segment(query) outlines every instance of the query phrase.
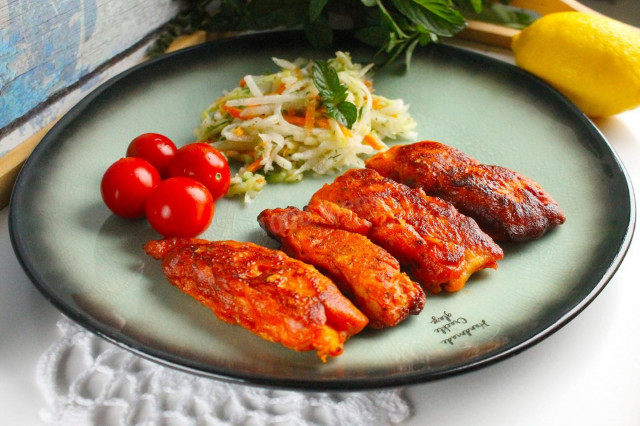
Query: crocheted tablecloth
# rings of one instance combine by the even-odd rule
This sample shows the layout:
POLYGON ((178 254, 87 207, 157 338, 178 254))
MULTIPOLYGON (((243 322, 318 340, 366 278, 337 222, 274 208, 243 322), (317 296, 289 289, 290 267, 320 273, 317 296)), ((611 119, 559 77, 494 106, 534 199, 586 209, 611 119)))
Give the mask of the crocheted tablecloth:
POLYGON ((224 382, 189 374, 153 363, 116 346, 89 332, 67 319, 58 321, 60 337, 41 357, 37 372, 38 380, 49 406, 41 411, 41 417, 44 422, 55 425, 226 425, 333 425, 368 426, 398 424, 410 416, 410 406, 402 389, 394 389, 363 392, 306 392, 269 389, 224 382))

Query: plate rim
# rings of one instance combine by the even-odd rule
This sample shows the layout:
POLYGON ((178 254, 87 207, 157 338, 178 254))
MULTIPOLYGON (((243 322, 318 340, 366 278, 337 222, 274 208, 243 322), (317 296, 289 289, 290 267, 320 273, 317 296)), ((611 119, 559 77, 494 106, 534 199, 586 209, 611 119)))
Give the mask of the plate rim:
MULTIPOLYGON (((448 50, 459 56, 466 56, 475 60, 518 75, 552 96, 573 114, 602 144, 616 164, 625 184, 629 205, 629 214, 624 235, 614 257, 590 292, 554 322, 544 324, 542 328, 518 343, 498 352, 473 361, 440 370, 403 373, 395 373, 391 376, 326 379, 283 378, 256 374, 215 366, 181 357, 138 342, 128 336, 112 333, 99 321, 66 303, 39 274, 37 265, 32 264, 19 231, 19 209, 25 177, 45 150, 56 141, 58 136, 98 97, 108 89, 130 75, 155 65, 173 61, 205 49, 214 49, 223 45, 249 41, 264 44, 270 39, 303 34, 295 29, 258 34, 252 34, 212 41, 163 55, 134 66, 109 79, 93 90, 61 117, 33 151, 20 171, 12 192, 9 208, 9 231, 12 247, 24 272, 40 293, 64 315, 87 330, 124 349, 162 365, 189 373, 233 383, 310 391, 352 391, 377 389, 424 383, 471 372, 509 358, 535 345, 553 334, 567 324, 586 308, 603 290, 617 271, 627 253, 635 231, 637 208, 631 179, 616 151, 593 122, 562 94, 533 75, 506 62, 464 48, 443 44, 432 45, 426 48, 448 50)), ((342 40, 351 38, 342 34, 342 40)))

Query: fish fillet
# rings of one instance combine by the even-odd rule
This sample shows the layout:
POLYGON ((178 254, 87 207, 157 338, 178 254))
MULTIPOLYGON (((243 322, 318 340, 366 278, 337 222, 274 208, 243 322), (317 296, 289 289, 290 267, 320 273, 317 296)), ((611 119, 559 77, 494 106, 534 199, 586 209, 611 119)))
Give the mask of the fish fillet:
POLYGON ((323 201, 329 201, 352 211, 372 224, 368 237, 399 260, 400 264, 407 268, 414 279, 431 292, 438 293, 443 288, 448 291, 459 291, 472 274, 484 268, 496 268, 498 260, 502 259, 503 251, 491 238, 480 229, 474 220, 461 214, 449 203, 437 198, 428 196, 420 189, 414 189, 386 178, 371 169, 351 169, 335 179, 333 183, 325 185, 311 197, 310 207, 323 201))
POLYGON ((441 198, 451 203, 462 213, 475 219, 483 230, 496 240, 525 241, 540 237, 553 227, 565 223, 565 214, 556 201, 538 184, 529 178, 504 167, 481 164, 461 151, 438 142, 423 141, 406 145, 397 145, 384 152, 377 154, 366 161, 366 167, 375 170, 382 175, 412 187, 421 188, 427 194, 441 198))
POLYGON ((343 351, 344 342, 351 336, 361 331, 368 323, 367 319, 338 289, 333 282, 311 266, 291 258, 279 250, 273 250, 250 243, 231 241, 210 241, 198 239, 168 239, 148 242, 144 250, 155 259, 162 259, 162 269, 169 282, 211 309, 220 320, 233 324, 238 324, 267 340, 280 343, 289 348, 299 351, 315 350, 324 362, 328 356, 339 356, 343 351))
POLYGON ((369 326, 376 328, 395 326, 412 314, 418 314, 424 306, 426 297, 421 287, 401 271, 398 261, 385 250, 371 242, 368 238, 358 233, 343 229, 348 228, 367 232, 370 226, 365 226, 361 219, 348 210, 342 209, 332 203, 322 202, 305 211, 292 207, 262 211, 258 218, 259 222, 269 235, 282 242, 282 250, 293 257, 313 265, 332 279, 339 287, 369 319, 369 326), (342 210, 345 214, 336 216, 336 210, 342 210), (327 211, 331 211, 333 215, 328 218, 327 211), (349 218, 356 223, 349 223, 349 218))

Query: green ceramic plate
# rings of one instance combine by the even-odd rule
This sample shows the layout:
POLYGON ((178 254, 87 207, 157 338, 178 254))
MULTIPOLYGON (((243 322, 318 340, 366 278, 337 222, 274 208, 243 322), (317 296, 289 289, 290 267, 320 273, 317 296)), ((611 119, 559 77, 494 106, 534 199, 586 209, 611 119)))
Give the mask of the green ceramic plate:
MULTIPOLYGON (((613 150, 591 122, 563 97, 537 79, 512 66, 474 53, 439 45, 415 55, 408 75, 389 68, 376 74, 376 91, 388 97, 403 97, 409 104, 421 139, 434 139, 461 149, 482 162, 507 166, 534 179, 550 192, 566 211, 567 223, 535 242, 503 245, 506 253, 497 270, 478 272, 459 293, 429 296, 424 312, 392 329, 364 332, 348 341, 343 355, 324 364, 312 353, 299 353, 263 340, 239 327, 222 323, 207 309, 166 282, 158 262, 146 256, 140 247, 147 241, 158 237, 143 220, 128 221, 112 216, 100 199, 99 184, 106 167, 123 155, 130 140, 142 132, 160 132, 173 138, 179 145, 190 142, 202 110, 244 75, 273 70, 271 56, 293 59, 298 57, 327 58, 333 54, 309 50, 298 33, 278 33, 209 44, 172 54, 131 69, 100 87, 60 120, 30 157, 18 178, 10 208, 11 237, 18 257, 36 285, 62 312, 90 330, 123 347, 164 364, 203 375, 254 384, 311 389, 362 389, 422 382, 475 369, 513 355, 548 336, 580 312, 606 285, 624 256, 634 227, 635 208, 629 179, 613 150)), ((217 204, 214 222, 203 238, 249 241, 276 247, 257 225, 256 216, 262 209, 290 205, 302 207, 321 184, 334 178, 308 178, 303 183, 271 185, 250 205, 226 198, 217 204)), ((356 61, 369 61, 371 52, 344 41, 356 61)))

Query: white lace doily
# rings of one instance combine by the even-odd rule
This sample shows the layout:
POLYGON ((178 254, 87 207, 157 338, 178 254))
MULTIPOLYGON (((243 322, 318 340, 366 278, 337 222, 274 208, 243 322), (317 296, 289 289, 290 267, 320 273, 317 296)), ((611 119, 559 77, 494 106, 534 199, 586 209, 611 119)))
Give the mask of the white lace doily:
POLYGON ((62 336, 41 357, 38 367, 38 381, 50 406, 41 412, 43 422, 55 425, 166 425, 174 426, 191 425, 336 425, 362 426, 398 424, 410 416, 410 408, 402 389, 383 390, 368 392, 324 393, 309 393, 268 389, 227 383, 192 375, 158 365, 120 348, 83 329, 69 320, 63 319, 58 324, 62 336))

